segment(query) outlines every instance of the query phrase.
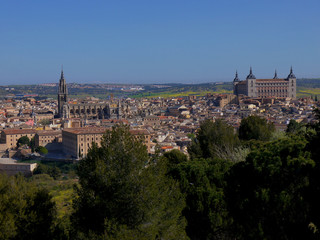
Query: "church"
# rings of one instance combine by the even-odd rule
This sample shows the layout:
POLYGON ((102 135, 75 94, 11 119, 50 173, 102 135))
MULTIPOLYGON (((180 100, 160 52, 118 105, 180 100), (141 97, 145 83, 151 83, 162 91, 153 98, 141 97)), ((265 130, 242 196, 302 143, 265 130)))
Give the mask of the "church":
POLYGON ((121 104, 120 100, 116 103, 80 103, 76 104, 68 102, 68 91, 66 83, 65 77, 62 69, 59 83, 58 94, 58 117, 63 119, 70 118, 94 119, 120 119, 122 114, 121 108, 121 104))
POLYGON ((296 78, 291 67, 289 75, 285 78, 278 78, 276 70, 273 79, 256 79, 255 75, 252 73, 252 69, 250 66, 250 71, 246 79, 241 81, 238 77, 237 71, 233 83, 233 92, 235 96, 244 95, 253 98, 287 98, 296 99, 296 78))

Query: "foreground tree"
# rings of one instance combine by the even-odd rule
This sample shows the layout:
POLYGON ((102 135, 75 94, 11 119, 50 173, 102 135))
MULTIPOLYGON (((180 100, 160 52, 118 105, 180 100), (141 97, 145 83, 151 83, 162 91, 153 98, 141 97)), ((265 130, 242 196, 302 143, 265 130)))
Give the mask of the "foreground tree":
POLYGON ((123 126, 117 126, 111 131, 107 131, 101 143, 101 148, 94 144, 86 157, 80 161, 78 171, 80 187, 76 189, 78 196, 74 203, 74 213, 71 220, 79 237, 87 238, 100 237, 107 239, 182 239, 186 238, 184 230, 185 224, 181 212, 184 206, 184 199, 179 190, 178 184, 166 177, 166 166, 157 161, 150 161, 145 147, 142 142, 131 135, 128 128, 123 126))
POLYGON ((52 199, 47 190, 41 188, 37 188, 31 184, 26 182, 22 176, 8 177, 4 175, 0 174, 0 239, 11 239, 15 240, 32 239, 54 239, 54 234, 57 214, 55 204, 52 199))
POLYGON ((272 123, 268 123, 266 119, 258 116, 249 116, 249 117, 242 119, 239 129, 239 138, 242 140, 255 140, 266 141, 270 140, 272 134, 275 130, 275 128, 273 124, 272 123))
POLYGON ((207 120, 202 123, 198 132, 190 147, 188 149, 191 158, 211 158, 220 157, 221 152, 230 152, 239 145, 239 140, 237 136, 234 131, 234 128, 230 126, 222 120, 217 120, 213 123, 211 120, 207 120))
POLYGON ((235 164, 232 168, 227 179, 226 190, 226 198, 229 211, 234 220, 234 228, 237 239, 319 239, 319 233, 315 234, 312 228, 313 221, 311 217, 310 204, 307 197, 306 192, 308 192, 310 181, 310 174, 313 170, 315 166, 315 162, 310 158, 310 152, 305 150, 307 142, 304 138, 294 137, 265 144, 254 150, 248 156, 246 161, 235 164))
POLYGON ((183 211, 183 214, 186 218, 188 224, 186 230, 190 239, 227 239, 228 235, 228 228, 231 222, 227 210, 224 198, 224 192, 225 182, 224 178, 225 174, 229 169, 232 164, 231 161, 216 159, 194 159, 187 162, 182 162, 171 169, 169 174, 175 179, 179 181, 181 190, 186 196, 186 201, 187 205, 183 211))

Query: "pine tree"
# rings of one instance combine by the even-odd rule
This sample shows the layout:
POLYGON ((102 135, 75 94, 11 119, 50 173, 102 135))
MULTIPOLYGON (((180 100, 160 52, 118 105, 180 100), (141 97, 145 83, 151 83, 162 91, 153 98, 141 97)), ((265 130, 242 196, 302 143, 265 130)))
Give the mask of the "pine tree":
POLYGON ((75 211, 71 219, 76 233, 89 237, 104 236, 105 239, 150 239, 185 239, 184 229, 185 225, 180 213, 184 207, 184 199, 177 184, 166 176, 166 166, 158 161, 152 161, 149 157, 145 146, 142 142, 131 135, 128 128, 124 126, 118 126, 105 133, 100 148, 94 143, 86 158, 80 160, 78 171, 80 187, 77 188, 78 197, 74 202, 75 211))

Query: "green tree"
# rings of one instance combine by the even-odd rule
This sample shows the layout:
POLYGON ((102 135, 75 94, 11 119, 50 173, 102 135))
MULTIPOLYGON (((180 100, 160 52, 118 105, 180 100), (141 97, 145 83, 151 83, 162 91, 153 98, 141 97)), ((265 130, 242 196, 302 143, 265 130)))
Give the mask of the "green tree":
POLYGON ((270 140, 272 134, 275 130, 275 128, 273 124, 272 123, 268 123, 266 119, 258 116, 249 116, 249 117, 242 119, 239 129, 239 138, 242 140, 255 140, 266 141, 270 140))
POLYGON ((33 153, 35 150, 35 139, 33 136, 30 141, 29 146, 31 149, 33 153))
POLYGON ((56 218, 57 214, 55 204, 47 190, 35 187, 35 186, 25 181, 23 176, 19 175, 18 176, 10 177, 0 174, 0 239, 11 239, 15 240, 30 239, 53 239, 53 233, 55 230, 56 218))
POLYGON ((74 230, 80 236, 90 237, 103 236, 107 239, 169 239, 186 238, 184 230, 185 225, 181 213, 184 206, 184 199, 179 190, 179 186, 171 179, 166 177, 166 166, 160 161, 151 161, 147 153, 146 147, 142 142, 131 135, 128 128, 123 126, 118 126, 106 132, 101 143, 101 148, 94 144, 85 158, 80 160, 78 169, 79 187, 76 189, 78 196, 74 201, 74 213, 71 219, 74 230))
POLYGON ((234 128, 226 123, 222 120, 217 120, 214 122, 207 120, 200 125, 200 128, 197 133, 195 138, 192 142, 188 149, 188 154, 189 152, 191 158, 209 158, 220 157, 219 153, 227 151, 231 151, 239 145, 239 140, 237 136, 234 131, 234 128))
POLYGON ((224 177, 226 173, 232 165, 232 162, 227 160, 213 159, 193 159, 193 160, 179 163, 169 173, 173 178, 179 181, 181 190, 186 196, 186 206, 183 213, 187 220, 187 226, 186 230, 190 239, 227 239, 228 235, 228 228, 231 223, 226 206, 224 195, 225 182, 224 177))
POLYGON ((49 166, 42 163, 39 163, 38 165, 33 172, 33 174, 48 174, 48 175, 56 180, 57 179, 62 175, 61 171, 58 167, 54 166, 49 166))
POLYGON ((310 177, 309 179, 310 172, 314 169, 315 163, 310 157, 310 153, 305 149, 307 142, 304 138, 294 137, 293 138, 281 139, 274 142, 267 143, 252 151, 244 162, 239 162, 232 167, 227 178, 227 182, 225 190, 227 204, 229 212, 234 220, 234 231, 237 239, 313 239, 320 237, 314 234, 309 228, 312 223, 310 216, 310 205, 305 193, 309 189, 310 177))
POLYGON ((44 147, 42 146, 38 146, 35 150, 36 152, 42 155, 44 155, 48 154, 48 150, 44 147))
POLYGON ((19 138, 17 142, 17 147, 19 147, 23 145, 25 145, 29 146, 30 144, 30 140, 27 136, 23 136, 19 138))
POLYGON ((293 119, 291 119, 287 127, 286 132, 288 134, 298 134, 302 133, 304 129, 303 128, 304 126, 300 123, 299 123, 293 119))
POLYGON ((184 162, 186 162, 188 159, 186 155, 180 151, 176 149, 175 149, 168 152, 166 152, 163 154, 164 158, 168 161, 168 167, 169 169, 176 166, 178 164, 184 162))

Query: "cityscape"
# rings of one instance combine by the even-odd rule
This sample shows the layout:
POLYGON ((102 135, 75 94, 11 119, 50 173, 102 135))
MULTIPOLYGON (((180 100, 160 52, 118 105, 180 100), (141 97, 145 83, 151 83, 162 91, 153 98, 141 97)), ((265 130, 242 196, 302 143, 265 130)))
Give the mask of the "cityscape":
POLYGON ((299 1, 242 1, 218 2, 168 1, 154 2, 139 0, 135 2, 97 1, 58 1, 54 3, 37 2, 6 2, 0 10, 0 29, 4 33, 0 40, 2 52, 0 59, 0 239, 17 240, 31 239, 66 240, 211 240, 252 239, 320 239, 320 150, 320 86, 318 12, 320 3, 315 0, 303 3, 299 1))

